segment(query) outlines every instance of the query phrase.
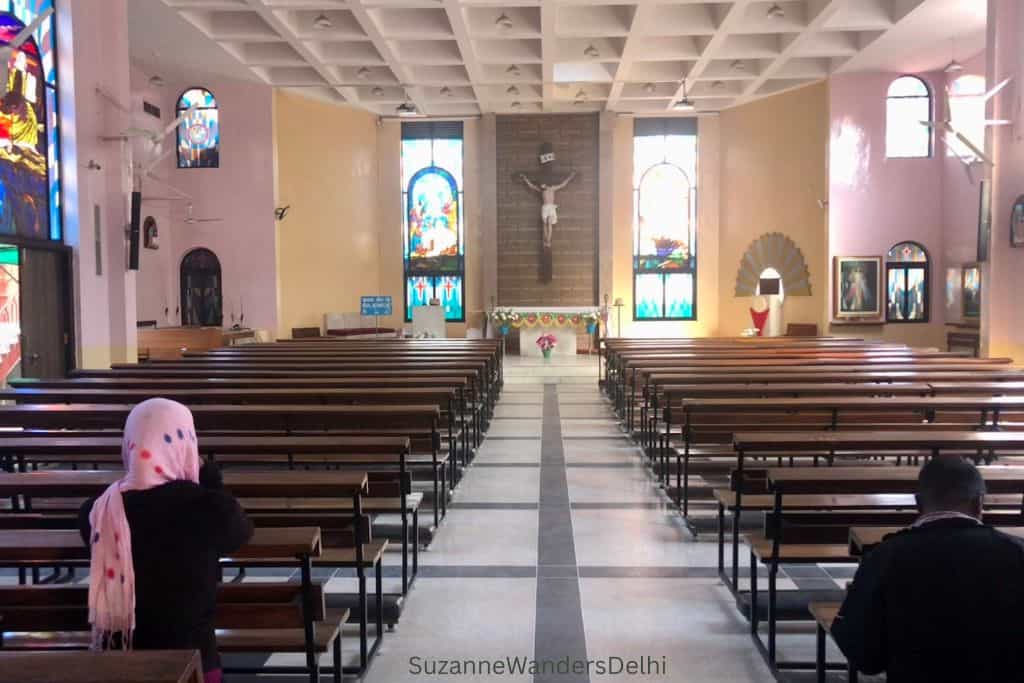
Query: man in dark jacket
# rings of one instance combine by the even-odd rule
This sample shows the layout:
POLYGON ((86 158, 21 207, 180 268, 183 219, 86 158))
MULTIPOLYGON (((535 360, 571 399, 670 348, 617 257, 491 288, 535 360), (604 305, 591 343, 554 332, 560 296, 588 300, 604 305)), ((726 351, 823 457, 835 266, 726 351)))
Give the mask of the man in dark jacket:
POLYGON ((981 523, 985 486, 978 469, 956 456, 934 457, 919 474, 917 501, 921 515, 913 526, 889 537, 863 559, 831 631, 842 652, 860 671, 871 674, 886 672, 888 683, 925 682, 1005 683, 1024 679, 1024 542, 981 523))

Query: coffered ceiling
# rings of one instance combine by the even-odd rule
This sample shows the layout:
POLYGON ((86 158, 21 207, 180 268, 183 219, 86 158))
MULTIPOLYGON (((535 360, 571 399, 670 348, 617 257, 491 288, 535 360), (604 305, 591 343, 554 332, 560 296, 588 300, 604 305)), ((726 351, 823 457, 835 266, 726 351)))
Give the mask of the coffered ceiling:
POLYGON ((260 79, 276 87, 301 88, 316 95, 391 116, 406 101, 420 113, 435 116, 473 115, 483 112, 514 113, 610 110, 644 115, 674 113, 685 93, 698 111, 714 111, 820 80, 835 72, 863 68, 900 70, 898 61, 930 50, 930 61, 948 60, 946 48, 972 54, 983 47, 985 18, 981 0, 737 0, 728 2, 619 0, 161 0, 260 79))

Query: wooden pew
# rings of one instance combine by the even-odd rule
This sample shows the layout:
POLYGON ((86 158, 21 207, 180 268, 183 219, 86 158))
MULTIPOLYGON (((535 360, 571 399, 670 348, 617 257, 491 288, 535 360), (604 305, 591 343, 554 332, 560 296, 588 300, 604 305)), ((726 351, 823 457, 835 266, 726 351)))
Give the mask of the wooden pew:
POLYGON ((0 649, 0 683, 203 683, 203 673, 198 650, 169 650, 82 652, 7 652, 0 649))
MULTIPOLYGON (((191 407, 198 433, 234 430, 265 433, 327 432, 332 436, 402 436, 427 446, 431 459, 433 470, 443 477, 447 457, 440 454, 439 410, 438 406, 296 405, 200 405, 191 407)), ((73 429, 121 429, 132 407, 128 405, 75 404, 0 406, 0 426, 36 430, 73 429)), ((434 526, 438 526, 442 515, 446 514, 448 493, 441 491, 439 477, 435 477, 434 505, 434 526)))
MULTIPOLYGON (((938 421, 943 429, 998 429, 1001 414, 1024 409, 1024 397, 948 396, 862 396, 834 395, 809 398, 716 398, 686 399, 668 411, 667 426, 679 425, 681 446, 675 449, 675 458, 677 495, 687 513, 690 459, 700 443, 716 444, 731 441, 734 431, 761 430, 765 432, 796 429, 836 431, 868 425, 877 430, 900 430, 938 421)), ((737 457, 732 450, 712 448, 699 450, 701 457, 731 462, 737 457)), ((662 472, 668 472, 668 441, 660 452, 662 472)))
MULTIPOLYGON (((89 552, 77 531, 34 530, 0 530, 0 566, 23 568, 45 566, 88 565, 89 552)), ((250 542, 233 555, 234 560, 248 560, 259 566, 261 559, 269 557, 291 557, 302 570, 302 585, 310 605, 312 601, 312 583, 311 574, 312 558, 321 554, 321 540, 319 528, 257 528, 250 542)), ((318 680, 319 665, 316 657, 313 621, 306 619, 303 626, 307 668, 312 683, 318 680)))
MULTIPOLYGON (((366 472, 243 472, 229 471, 224 474, 224 487, 239 498, 261 533, 276 527, 290 528, 313 524, 323 527, 323 531, 318 530, 316 559, 311 556, 302 557, 303 584, 309 583, 313 566, 344 567, 355 569, 359 587, 356 595, 345 599, 360 628, 360 667, 351 669, 351 673, 361 672, 380 645, 385 614, 385 599, 382 593, 382 558, 388 542, 372 540, 362 509, 361 501, 369 476, 366 472), (376 612, 377 633, 373 643, 369 644, 366 569, 376 572, 376 612), (305 512, 292 509, 290 500, 307 500, 312 498, 323 499, 322 510, 305 512)), ((34 511, 33 499, 69 498, 74 499, 76 514, 78 500, 99 494, 122 474, 118 471, 47 471, 0 475, 0 497, 12 498, 14 510, 34 511)), ((296 567, 293 553, 277 553, 272 546, 265 546, 266 554, 256 559, 250 554, 223 558, 222 565, 243 568, 255 565, 296 567)), ((388 600, 389 621, 394 624, 401 607, 400 597, 388 600)), ((68 521, 72 527, 77 526, 77 515, 72 513, 68 521)), ((51 564, 75 566, 76 562, 55 562, 51 564)), ((35 563, 30 566, 35 570, 48 563, 35 563)), ((5 522, 5 515, 0 514, 0 522, 5 522)))
MULTIPOLYGON (((322 583, 313 582, 307 592, 300 584, 283 583, 223 584, 217 586, 215 624, 218 650, 223 654, 242 653, 306 652, 304 625, 310 621, 313 625, 314 650, 318 654, 331 653, 334 663, 329 669, 336 683, 342 681, 341 626, 348 617, 348 610, 327 611, 322 583)), ((88 648, 91 642, 88 603, 88 585, 71 586, 0 587, 0 612, 5 616, 0 628, 3 633, 3 649, 11 651, 62 651, 88 648)), ((295 673, 297 668, 271 666, 238 668, 226 667, 226 672, 295 673)))
MULTIPOLYGON (((775 668, 801 667, 801 663, 779 662, 776 655, 777 622, 780 618, 776 586, 779 565, 785 562, 852 562, 847 543, 851 528, 857 524, 910 524, 917 516, 917 512, 892 513, 869 510, 846 513, 810 514, 786 509, 785 496, 795 494, 828 496, 863 492, 868 489, 877 493, 902 493, 916 489, 919 469, 915 467, 846 467, 840 468, 788 468, 767 470, 769 485, 774 497, 773 509, 766 521, 766 535, 751 540, 751 568, 755 571, 760 561, 768 566, 768 643, 763 652, 775 668)), ((987 489, 997 494, 1020 494, 1024 489, 1024 467, 981 467, 987 489)), ((997 519, 996 525, 1024 526, 1022 511, 988 512, 986 517, 997 519)), ((750 598, 751 630, 759 647, 756 571, 752 575, 750 598)), ((798 610, 789 618, 799 618, 806 611, 798 610)), ((831 501, 826 501, 821 507, 831 507, 831 501)))

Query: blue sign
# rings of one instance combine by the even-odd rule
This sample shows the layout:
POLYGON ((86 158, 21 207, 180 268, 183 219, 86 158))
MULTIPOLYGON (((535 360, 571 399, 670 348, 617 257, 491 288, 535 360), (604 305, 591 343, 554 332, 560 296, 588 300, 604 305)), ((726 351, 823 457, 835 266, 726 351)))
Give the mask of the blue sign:
POLYGON ((361 316, 388 316, 392 315, 392 297, 385 295, 379 295, 375 296, 361 296, 361 316))

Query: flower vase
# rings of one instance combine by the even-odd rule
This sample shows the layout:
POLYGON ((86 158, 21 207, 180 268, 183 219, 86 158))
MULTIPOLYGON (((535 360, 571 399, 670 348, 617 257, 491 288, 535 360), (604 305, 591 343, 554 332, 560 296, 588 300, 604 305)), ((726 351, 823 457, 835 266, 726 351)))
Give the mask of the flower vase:
POLYGON ((546 360, 550 360, 552 352, 552 348, 545 348, 547 349, 542 349, 542 354, 544 359, 546 360))
POLYGON ((510 328, 509 325, 501 325, 499 329, 502 336, 506 336, 509 332, 510 328))
POLYGON ((596 332, 597 324, 593 322, 589 323, 588 322, 586 329, 588 334, 593 334, 596 332))

